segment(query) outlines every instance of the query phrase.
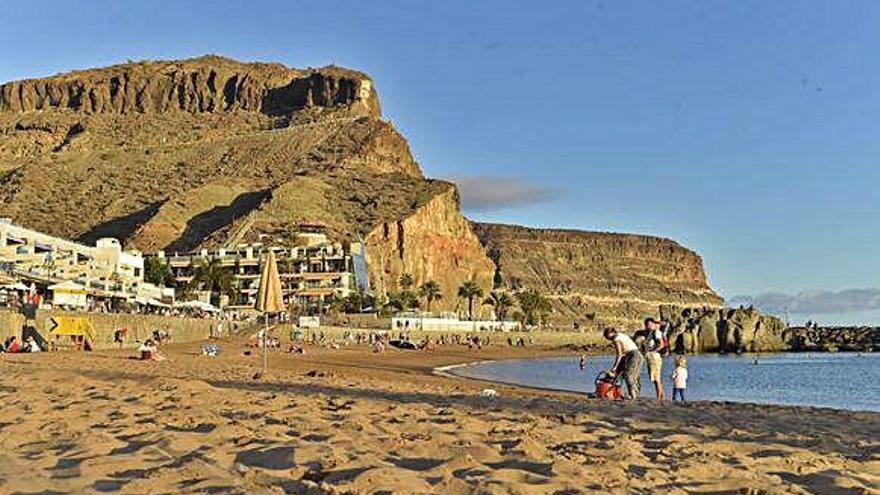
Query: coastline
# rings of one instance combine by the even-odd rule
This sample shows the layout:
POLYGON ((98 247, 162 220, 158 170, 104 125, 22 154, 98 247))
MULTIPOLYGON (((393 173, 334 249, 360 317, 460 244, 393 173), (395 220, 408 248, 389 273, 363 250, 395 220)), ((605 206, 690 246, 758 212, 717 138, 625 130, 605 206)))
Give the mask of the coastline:
POLYGON ((0 360, 0 383, 6 406, 0 412, 2 443, 6 461, 0 464, 3 491, 80 493, 114 489, 119 493, 373 493, 381 489, 393 493, 621 493, 639 491, 678 493, 761 490, 771 493, 880 493, 880 414, 788 406, 703 402, 677 406, 641 401, 635 404, 603 403, 584 400, 582 395, 498 384, 498 397, 490 400, 479 395, 486 384, 469 378, 438 375, 433 370, 494 359, 565 356, 559 349, 490 349, 442 348, 434 352, 396 351, 375 355, 365 348, 321 349, 309 347, 305 356, 271 353, 269 375, 255 381, 260 358, 241 356, 241 342, 222 340, 219 358, 199 357, 197 344, 176 344, 165 348, 169 362, 147 363, 129 359, 133 351, 9 355, 0 360))
MULTIPOLYGON (((511 381, 497 380, 467 376, 455 373, 454 370, 490 363, 505 361, 518 361, 526 359, 542 359, 540 358, 512 358, 508 359, 491 359, 443 366, 432 369, 433 374, 451 379, 466 380, 478 383, 482 383, 507 386, 537 392, 546 392, 573 395, 585 398, 583 393, 576 391, 559 388, 531 386, 511 381)), ((565 356, 546 356, 543 358, 563 357, 565 356)))
MULTIPOLYGON (((469 380, 480 383, 502 385, 521 388, 525 390, 540 391, 574 395, 583 398, 592 400, 596 399, 588 396, 589 392, 567 388, 529 384, 516 381, 467 375, 459 371, 465 369, 489 364, 509 362, 524 362, 551 359, 558 359, 568 357, 563 355, 528 358, 518 357, 512 358, 488 359, 441 366, 433 369, 432 373, 437 375, 455 379, 469 380)), ((712 398, 688 399, 688 403, 701 404, 742 404, 758 406, 806 408, 834 411, 880 414, 880 410, 833 406, 805 403, 792 403, 775 401, 731 400, 712 398)), ((864 353, 856 351, 845 351, 832 353, 824 352, 800 351, 779 351, 770 353, 744 353, 736 356, 792 356, 820 357, 826 354, 837 356, 844 354, 851 354, 860 358, 864 353)), ((707 356, 722 357, 731 357, 725 354, 711 353, 707 356)), ((639 401, 653 401, 652 397, 643 395, 639 401)), ((591 357, 599 356, 613 358, 613 356, 602 354, 587 354, 591 357)), ((643 376, 643 386, 650 386, 645 376, 643 376)))

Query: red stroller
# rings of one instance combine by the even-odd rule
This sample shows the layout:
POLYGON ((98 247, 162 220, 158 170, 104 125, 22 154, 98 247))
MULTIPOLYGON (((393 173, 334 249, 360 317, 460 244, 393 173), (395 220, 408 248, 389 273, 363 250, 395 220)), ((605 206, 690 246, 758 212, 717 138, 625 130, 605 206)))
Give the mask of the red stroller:
POLYGON ((610 375, 607 371, 603 371, 595 378, 595 389, 594 398, 601 399, 617 400, 623 398, 621 387, 617 383, 618 379, 616 376, 610 375))

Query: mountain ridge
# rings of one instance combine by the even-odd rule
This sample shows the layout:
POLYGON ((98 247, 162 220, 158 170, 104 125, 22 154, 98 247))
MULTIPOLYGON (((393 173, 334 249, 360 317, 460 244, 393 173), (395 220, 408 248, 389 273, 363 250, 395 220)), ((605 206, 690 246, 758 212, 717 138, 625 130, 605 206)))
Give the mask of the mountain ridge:
MULTIPOLYGON (((118 236, 129 248, 180 251, 223 245, 231 236, 244 242, 272 240, 282 243, 300 223, 321 223, 333 238, 367 239, 368 274, 380 295, 397 289, 397 278, 404 273, 413 273, 417 284, 435 278, 445 291, 439 309, 457 307, 456 287, 472 278, 488 293, 498 272, 551 293, 560 316, 573 319, 597 306, 601 314, 609 306, 574 304, 564 288, 583 290, 553 262, 545 266, 551 278, 533 276, 535 256, 518 248, 508 229, 494 228, 495 235, 461 216, 458 189, 452 183, 425 177, 404 136, 382 118, 379 97, 371 78, 362 72, 336 67, 293 69, 280 64, 241 62, 213 55, 177 61, 145 61, 0 84, 0 215, 50 234, 92 242, 100 236, 118 236)), ((658 254, 643 268, 649 272, 683 259, 687 272, 680 280, 640 279, 623 267, 625 291, 612 288, 611 297, 638 299, 644 282, 652 301, 717 303, 718 298, 708 287, 699 257, 678 245, 650 241, 666 249, 667 260, 658 254)), ((570 230, 519 231, 548 241, 538 246, 545 257, 557 256, 549 240, 562 239, 580 254, 591 246, 600 252, 624 238, 635 244, 653 238, 631 234, 577 235, 570 230)), ((610 270, 622 270, 610 250, 603 254, 610 270)), ((608 316, 633 318, 636 311, 612 311, 608 316)), ((607 284, 607 279, 593 278, 598 284, 607 284)))

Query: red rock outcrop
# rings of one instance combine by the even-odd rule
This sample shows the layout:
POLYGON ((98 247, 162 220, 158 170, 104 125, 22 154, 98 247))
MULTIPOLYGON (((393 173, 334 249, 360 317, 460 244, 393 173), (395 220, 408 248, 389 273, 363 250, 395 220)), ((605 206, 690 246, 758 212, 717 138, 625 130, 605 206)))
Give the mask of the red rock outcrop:
POLYGON ((366 257, 374 292, 383 295, 392 290, 398 290, 398 276, 402 273, 412 273, 417 287, 428 280, 435 280, 441 287, 444 296, 433 306, 438 309, 460 309, 456 291, 463 280, 474 279, 487 294, 491 289, 495 266, 485 253, 469 222, 459 214, 459 198, 456 188, 449 183, 446 191, 436 195, 408 216, 392 222, 384 222, 368 233, 365 239, 366 257))

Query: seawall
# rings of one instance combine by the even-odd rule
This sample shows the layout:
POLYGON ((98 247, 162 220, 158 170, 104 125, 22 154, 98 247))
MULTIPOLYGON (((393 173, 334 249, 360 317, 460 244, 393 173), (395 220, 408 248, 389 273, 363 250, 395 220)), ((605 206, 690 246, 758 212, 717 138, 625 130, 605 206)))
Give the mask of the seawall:
MULTIPOLYGON (((190 342, 204 340, 209 337, 212 326, 216 326, 216 319, 203 319, 172 317, 156 315, 122 314, 88 313, 49 310, 41 310, 37 312, 36 327, 46 340, 51 343, 57 338, 59 342, 66 344, 71 340, 67 337, 55 337, 49 333, 53 326, 50 319, 56 316, 76 316, 88 318, 96 330, 95 349, 110 348, 117 346, 113 341, 114 333, 117 329, 126 328, 127 332, 124 343, 124 347, 134 347, 137 341, 143 341, 151 337, 154 330, 163 329, 170 334, 173 342, 190 342)), ((21 329, 25 321, 24 316, 10 310, 0 310, 0 334, 4 339, 12 335, 21 336, 21 329)))

